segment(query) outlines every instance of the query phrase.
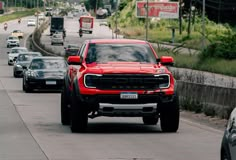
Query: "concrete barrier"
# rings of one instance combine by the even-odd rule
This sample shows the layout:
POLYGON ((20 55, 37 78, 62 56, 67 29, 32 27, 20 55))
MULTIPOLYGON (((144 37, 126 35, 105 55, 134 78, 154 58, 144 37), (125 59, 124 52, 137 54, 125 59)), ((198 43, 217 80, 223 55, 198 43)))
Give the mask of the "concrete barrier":
POLYGON ((32 36, 30 36, 31 40, 31 43, 30 48, 34 51, 36 51, 41 53, 46 56, 56 56, 53 52, 47 51, 49 50, 43 49, 45 48, 40 42, 41 34, 42 34, 44 30, 48 28, 49 22, 47 19, 46 21, 45 21, 37 28, 36 28, 32 34, 32 36))
POLYGON ((202 84, 188 82, 182 81, 177 81, 177 89, 180 97, 180 101, 181 105, 184 109, 190 110, 198 112, 203 112, 207 115, 212 116, 217 116, 223 118, 228 118, 229 114, 236 105, 236 89, 231 88, 227 88, 215 86, 206 85, 202 84), (190 105, 192 106, 187 106, 190 105))

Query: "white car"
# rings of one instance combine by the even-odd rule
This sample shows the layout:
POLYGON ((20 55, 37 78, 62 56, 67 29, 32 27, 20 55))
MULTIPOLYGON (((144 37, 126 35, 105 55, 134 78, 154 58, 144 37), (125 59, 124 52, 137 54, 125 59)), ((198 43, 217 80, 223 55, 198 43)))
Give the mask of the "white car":
POLYGON ((71 19, 73 19, 73 17, 74 17, 72 13, 68 13, 67 17, 71 19))
POLYGON ((10 52, 6 52, 8 53, 8 65, 13 65, 19 54, 20 53, 24 52, 28 52, 28 49, 24 47, 12 47, 10 52))
POLYGON ((18 37, 14 36, 10 36, 6 39, 7 41, 7 48, 12 47, 19 47, 20 46, 20 42, 18 37))
POLYGON ((28 19, 27 26, 36 26, 36 20, 34 19, 28 19))
POLYGON ((51 38, 51 45, 58 44, 64 45, 64 43, 63 34, 61 33, 57 33, 59 34, 53 34, 51 38))
POLYGON ((44 22, 45 18, 45 17, 44 13, 40 13, 39 15, 38 13, 38 18, 39 20, 43 20, 44 22))

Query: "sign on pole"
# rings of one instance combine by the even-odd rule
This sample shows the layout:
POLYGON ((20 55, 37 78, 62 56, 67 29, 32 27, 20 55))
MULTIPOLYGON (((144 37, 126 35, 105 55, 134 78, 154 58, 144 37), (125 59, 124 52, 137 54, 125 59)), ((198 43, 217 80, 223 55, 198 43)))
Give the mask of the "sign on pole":
POLYGON ((148 16, 149 18, 156 17, 167 19, 178 19, 179 15, 179 2, 148 2, 148 7, 147 5, 146 7, 147 3, 146 1, 137 1, 136 4, 136 16, 139 18, 146 18, 147 14, 147 8, 148 10, 148 16))

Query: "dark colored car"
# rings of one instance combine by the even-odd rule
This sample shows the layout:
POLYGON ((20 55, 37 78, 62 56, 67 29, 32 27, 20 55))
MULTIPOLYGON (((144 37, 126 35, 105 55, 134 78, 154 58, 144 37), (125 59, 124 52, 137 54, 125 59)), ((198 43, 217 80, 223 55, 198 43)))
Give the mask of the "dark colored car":
POLYGON ((75 44, 68 44, 68 46, 63 48, 65 49, 65 55, 66 57, 71 56, 77 55, 77 54, 79 50, 79 46, 75 44))
POLYGON ((23 75, 23 67, 28 67, 31 61, 34 57, 40 57, 43 55, 39 52, 23 52, 25 53, 20 53, 16 59, 14 64, 13 71, 13 76, 16 77, 22 77, 23 75))
POLYGON ((46 89, 61 90, 63 84, 64 78, 65 73, 68 65, 64 58, 60 57, 49 57, 45 56, 47 57, 37 57, 33 58, 28 68, 24 67, 25 71, 23 77, 23 83, 22 87, 25 92, 30 92, 34 90, 35 89, 46 89))
POLYGON ((232 111, 226 127, 222 141, 221 148, 221 160, 235 160, 236 158, 236 109, 235 107, 233 111, 232 111))

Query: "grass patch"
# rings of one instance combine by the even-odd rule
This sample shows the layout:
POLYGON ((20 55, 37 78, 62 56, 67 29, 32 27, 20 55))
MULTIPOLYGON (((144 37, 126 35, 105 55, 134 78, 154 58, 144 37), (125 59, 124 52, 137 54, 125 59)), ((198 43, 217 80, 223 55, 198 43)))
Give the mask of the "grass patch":
POLYGON ((9 14, 1 16, 0 20, 0 24, 1 23, 12 20, 20 18, 29 16, 34 15, 34 14, 36 10, 35 9, 31 9, 29 10, 21 11, 17 11, 11 14, 9 14))

